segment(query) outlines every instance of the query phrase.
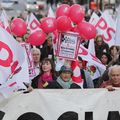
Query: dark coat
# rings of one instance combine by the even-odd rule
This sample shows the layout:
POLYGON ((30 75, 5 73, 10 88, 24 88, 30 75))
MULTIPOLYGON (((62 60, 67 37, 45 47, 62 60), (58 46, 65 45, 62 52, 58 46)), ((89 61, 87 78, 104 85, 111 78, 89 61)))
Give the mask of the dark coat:
POLYGON ((95 47, 96 57, 100 59, 105 49, 106 53, 109 53, 109 47, 107 43, 103 42, 102 46, 101 44, 100 46, 95 43, 95 47))
MULTIPOLYGON (((63 88, 56 80, 52 82, 49 82, 47 87, 45 88, 48 89, 63 89, 63 88)), ((78 85, 74 83, 72 83, 70 87, 70 89, 80 89, 82 88, 78 85)))
MULTIPOLYGON (((40 78, 40 75, 36 76, 32 81, 31 86, 34 88, 38 88, 38 82, 40 78)), ((57 79, 56 78, 55 76, 51 77, 53 78, 53 81, 57 79)), ((45 84, 45 82, 41 81, 42 84, 45 84)))

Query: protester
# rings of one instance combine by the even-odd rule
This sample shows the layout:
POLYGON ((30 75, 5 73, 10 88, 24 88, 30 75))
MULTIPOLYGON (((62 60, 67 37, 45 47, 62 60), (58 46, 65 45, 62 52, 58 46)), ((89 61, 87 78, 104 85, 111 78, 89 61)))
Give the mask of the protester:
POLYGON ((78 88, 82 88, 80 86, 74 83, 73 84, 72 78, 73 72, 71 68, 67 66, 63 65, 60 70, 60 74, 58 78, 55 80, 57 81, 49 82, 46 88, 53 89, 69 89, 78 88))
POLYGON ((112 58, 111 57, 108 53, 105 53, 103 52, 100 59, 102 63, 103 64, 107 67, 112 58))
POLYGON ((113 60, 117 55, 118 57, 118 54, 119 50, 120 50, 118 46, 114 45, 112 45, 109 50, 109 52, 113 60))
POLYGON ((39 75, 41 70, 40 69, 41 63, 40 59, 41 57, 41 53, 40 49, 36 48, 32 48, 32 53, 34 65, 34 68, 36 76, 39 75))
POLYGON ((51 82, 55 80, 56 79, 54 69, 54 65, 52 60, 48 58, 47 58, 43 59, 43 61, 41 63, 41 73, 36 77, 32 80, 32 82, 31 86, 34 88, 42 88, 46 87, 47 82, 51 82))
POLYGON ((86 69, 85 71, 83 64, 84 62, 81 57, 78 57, 79 66, 81 74, 83 81, 83 88, 94 88, 94 85, 89 73, 86 69))
POLYGON ((48 35, 48 37, 45 44, 44 44, 42 49, 41 50, 41 54, 42 52, 41 56, 41 60, 43 60, 43 59, 48 57, 49 58, 51 59, 51 57, 54 61, 53 50, 52 37, 53 36, 48 35))
POLYGON ((108 72, 109 80, 107 81, 102 83, 101 88, 106 88, 110 91, 116 90, 115 89, 115 87, 120 87, 120 65, 115 65, 110 67, 108 72))
POLYGON ((96 57, 100 59, 101 56, 103 52, 109 53, 109 48, 108 44, 103 41, 103 39, 102 35, 98 35, 95 40, 95 49, 96 57))

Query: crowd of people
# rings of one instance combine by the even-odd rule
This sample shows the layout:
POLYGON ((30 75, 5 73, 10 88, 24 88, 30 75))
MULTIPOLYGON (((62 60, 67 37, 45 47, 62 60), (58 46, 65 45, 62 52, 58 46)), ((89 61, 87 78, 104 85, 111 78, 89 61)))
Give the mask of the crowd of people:
MULTIPOLYGON (((72 64, 70 64, 64 63, 64 64, 59 71, 59 72, 55 70, 55 66, 54 59, 50 56, 53 56, 54 58, 52 44, 50 46, 50 39, 48 38, 43 48, 39 49, 40 48, 32 48, 33 59, 34 61, 35 70, 37 74, 36 75, 32 80, 31 78, 31 86, 34 88, 55 88, 53 89, 62 88, 82 88, 74 82, 72 80, 73 71, 70 65, 72 64)), ((119 46, 114 45, 109 48, 108 44, 104 42, 102 36, 100 35, 98 35, 95 40, 95 49, 96 55, 106 67, 106 69, 105 71, 101 76, 96 79, 92 79, 88 73, 88 72, 86 69, 86 62, 88 61, 81 60, 83 59, 79 56, 78 58, 79 66, 81 73, 81 74, 83 81, 83 88, 103 88, 105 87, 111 90, 112 89, 113 90, 112 86, 115 87, 119 87, 120 83, 120 54, 119 50, 120 50, 119 46)))
MULTIPOLYGON (((48 33, 47 38, 47 39, 43 45, 34 47, 32 48, 32 52, 34 64, 34 67, 36 74, 37 75, 31 78, 30 77, 31 85, 29 85, 33 88, 40 88, 44 89, 49 88, 51 89, 56 88, 81 88, 97 88, 106 87, 111 90, 113 90, 114 89, 110 86, 117 87, 119 87, 120 81, 120 69, 119 71, 120 65, 120 46, 114 45, 110 46, 105 42, 104 41, 103 36, 98 34, 94 40, 95 50, 95 54, 98 59, 102 62, 102 64, 106 66, 106 70, 101 75, 96 78, 95 79, 91 78, 90 74, 87 68, 87 61, 83 60, 80 56, 78 57, 79 67, 81 74, 82 79, 83 81, 83 85, 82 87, 73 81, 72 82, 73 71, 70 63, 68 63, 69 60, 63 64, 63 65, 58 72, 56 69, 56 67, 55 60, 56 56, 54 56, 53 43, 53 38, 51 34, 49 35, 48 33)), ((88 42, 84 41, 83 40, 81 44, 82 44, 86 47, 88 47, 89 43, 89 40, 88 42)), ((90 19, 90 15, 88 20, 87 13, 86 13, 85 19, 88 21, 90 19)), ((21 38, 17 37, 16 36, 16 40, 20 42, 21 42, 21 38)), ((97 12, 100 17, 100 12, 97 11, 97 12)), ((70 2, 69 4, 73 4, 69 1, 70 2)), ((92 72, 95 72, 96 70, 95 71, 93 70, 92 72)), ((68 5, 67 1, 65 1, 67 3, 68 5)), ((93 67, 94 69, 94 64, 93 67)))
MULTIPOLYGON (((79 68, 81 73, 82 81, 83 79, 83 84, 82 88, 79 84, 76 83, 72 80, 73 72, 70 62, 67 62, 70 60, 65 60, 64 64, 61 67, 59 71, 56 70, 56 66, 55 61, 56 56, 54 55, 53 44, 53 38, 51 34, 49 34, 48 33, 47 38, 44 44, 40 46, 39 46, 34 47, 33 45, 31 50, 34 64, 34 69, 36 74, 35 76, 30 78, 30 83, 29 87, 33 88, 48 89, 60 89, 58 88, 66 89, 77 88, 75 89, 96 88, 107 88, 108 90, 112 90, 116 89, 113 87, 120 87, 120 45, 112 45, 110 48, 109 46, 104 40, 102 36, 103 35, 97 35, 95 39, 94 38, 95 50, 95 54, 98 59, 102 62, 102 64, 106 66, 106 69, 102 75, 94 79, 92 79, 89 72, 87 68, 87 61, 83 60, 79 55, 77 59, 79 63, 79 68)), ((21 43, 25 41, 26 40, 29 33, 29 30, 28 32, 23 38, 21 37, 15 37, 16 40, 21 43)), ((89 41, 86 44, 86 41, 84 41, 80 44, 82 44, 86 47, 88 47, 89 41)), ((95 72, 96 70, 95 71, 93 70, 92 72, 95 72)), ((18 17, 22 17, 24 16, 20 16, 18 17)), ((93 67, 94 69, 94 64, 93 67)))

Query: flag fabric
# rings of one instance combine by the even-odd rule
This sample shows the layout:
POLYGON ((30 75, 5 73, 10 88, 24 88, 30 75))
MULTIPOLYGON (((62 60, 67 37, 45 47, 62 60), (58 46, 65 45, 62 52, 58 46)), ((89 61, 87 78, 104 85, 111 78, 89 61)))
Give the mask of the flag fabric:
POLYGON ((41 30, 39 21, 37 19, 33 13, 31 13, 29 17, 29 20, 26 21, 28 22, 27 25, 29 26, 27 26, 31 33, 32 33, 38 30, 41 30))
POLYGON ((25 85, 22 83, 30 83, 29 76, 29 70, 27 58, 27 54, 24 48, 24 55, 25 59, 22 65, 21 66, 21 70, 17 71, 19 72, 17 73, 12 77, 12 81, 15 81, 17 83, 16 86, 17 88, 15 89, 26 89, 25 85), (23 79, 20 79, 21 78, 23 79))
POLYGON ((52 8, 53 7, 49 6, 48 14, 47 17, 51 17, 56 18, 52 8))
POLYGON ((0 17, 0 21, 3 23, 4 27, 7 32, 11 33, 10 27, 9 24, 9 19, 5 11, 6 10, 3 10, 0 17))
MULTIPOLYGON (((89 21, 89 23, 95 26, 95 25, 98 21, 100 19, 98 15, 94 12, 91 17, 89 21)), ((95 55, 95 48, 94 39, 91 39, 89 42, 88 49, 91 53, 95 55)))
POLYGON ((105 42, 110 46, 114 45, 115 43, 115 37, 116 27, 116 23, 113 19, 111 15, 110 15, 108 11, 104 11, 102 15, 99 20, 95 26, 97 30, 97 34, 101 34, 105 42))
POLYGON ((6 82, 0 86, 0 99, 3 98, 3 99, 7 98, 14 93, 16 89, 16 84, 18 83, 14 82, 16 81, 10 80, 6 82))
POLYGON ((89 23, 95 26, 98 22, 100 18, 94 11, 89 21, 89 23))
POLYGON ((106 9, 102 14, 100 18, 95 12, 93 13, 89 22, 90 23, 96 27, 97 31, 97 35, 102 35, 105 42, 110 46, 114 45, 115 43, 115 35, 116 27, 116 23, 113 19, 112 17, 106 9))
POLYGON ((80 70, 79 65, 79 63, 77 59, 76 61, 73 61, 72 63, 72 67, 71 65, 73 72, 72 80, 76 83, 82 83, 83 82, 80 70))
MULTIPOLYGON (((28 74, 27 68, 28 70, 27 66, 28 67, 25 60, 26 60, 25 56, 25 52, 23 47, 11 36, 8 32, 1 27, 0 28, 0 37, 1 35, 0 44, 0 73, 2 77, 0 77, 0 83, 1 85, 2 83, 1 88, 6 89, 4 88, 8 89, 8 93, 9 92, 9 88, 11 89, 12 89, 14 88, 12 87, 17 85, 17 87, 22 88, 23 85, 23 82, 27 82, 27 83, 29 82, 29 78, 26 76, 30 76, 28 74), (7 86, 8 88, 6 88, 7 86)), ((25 86, 23 87, 24 89, 25 87, 25 86)), ((0 90, 3 91, 5 90, 0 90)))
POLYGON ((95 48, 94 39, 92 39, 89 41, 88 50, 89 50, 91 54, 95 55, 95 48))
POLYGON ((120 45, 120 6, 119 6, 117 14, 117 22, 116 27, 115 40, 115 45, 120 45))
POLYGON ((88 49, 87 49, 82 45, 80 45, 78 56, 82 57, 82 59, 86 61, 94 64, 104 70, 106 69, 106 66, 102 64, 100 60, 93 54, 92 55, 88 49))

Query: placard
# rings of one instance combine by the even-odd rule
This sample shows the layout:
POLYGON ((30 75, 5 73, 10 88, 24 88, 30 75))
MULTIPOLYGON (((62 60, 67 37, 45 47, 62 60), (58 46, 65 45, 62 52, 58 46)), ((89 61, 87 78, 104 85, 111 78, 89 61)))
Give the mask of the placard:
POLYGON ((57 56, 62 58, 66 58, 71 60, 75 60, 77 58, 79 47, 80 41, 80 37, 78 33, 68 32, 64 33, 59 33, 58 44, 58 51, 57 56))

